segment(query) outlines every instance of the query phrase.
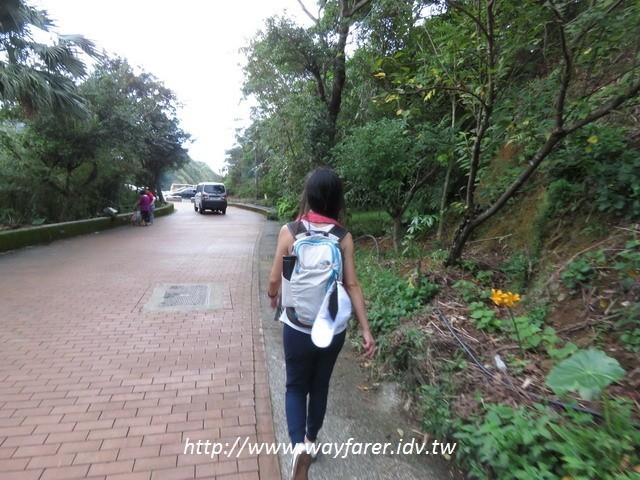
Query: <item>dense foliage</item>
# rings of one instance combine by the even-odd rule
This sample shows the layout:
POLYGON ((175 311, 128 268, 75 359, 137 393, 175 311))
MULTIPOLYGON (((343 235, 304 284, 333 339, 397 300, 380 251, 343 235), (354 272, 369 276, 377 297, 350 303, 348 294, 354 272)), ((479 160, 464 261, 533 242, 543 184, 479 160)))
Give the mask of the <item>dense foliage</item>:
MULTIPOLYGON (((640 91, 637 60, 639 13, 633 2, 608 0, 571 2, 457 1, 342 1, 322 2, 309 27, 299 27, 286 18, 272 18, 244 51, 247 56, 245 92, 257 98, 256 120, 238 139, 239 148, 228 158, 231 172, 248 186, 251 179, 256 197, 268 193, 274 202, 286 199, 314 165, 330 164, 341 170, 353 190, 370 192, 370 185, 386 175, 380 162, 387 155, 392 169, 400 166, 390 149, 402 150, 399 145, 407 141, 413 148, 402 161, 416 164, 415 177, 393 173, 403 186, 401 195, 423 212, 437 215, 462 213, 449 250, 448 264, 457 264, 472 233, 540 177, 540 169, 553 168, 554 160, 565 156, 566 149, 582 139, 582 149, 601 141, 617 143, 623 150, 632 137, 628 116, 640 91), (395 141, 377 139, 376 155, 366 137, 376 125, 395 141), (605 121, 611 126, 605 139, 593 134, 605 121), (495 160, 503 160, 504 173, 495 178, 495 160), (402 122, 401 132, 392 133, 394 122, 383 124, 394 118, 402 122), (354 42, 345 51, 343 34, 353 34, 354 42), (433 168, 422 171, 417 165, 429 160, 433 168), (278 191, 268 189, 273 183, 287 187, 278 191), (432 146, 423 145, 431 137, 432 146)), ((621 193, 599 200, 602 211, 619 210, 621 193)), ((627 192, 632 174, 623 174, 617 192, 627 192)), ((394 219, 410 209, 407 205, 390 213, 394 219)), ((610 156, 604 161, 615 164, 617 157, 610 156)))
POLYGON ((57 35, 54 44, 43 43, 36 40, 35 31, 52 33, 53 23, 44 12, 30 6, 22 0, 4 0, 0 5, 0 94, 0 101, 5 105, 18 105, 23 113, 30 117, 36 114, 42 108, 51 109, 68 114, 84 113, 84 99, 77 93, 74 79, 84 77, 87 73, 85 62, 80 58, 82 52, 97 59, 98 55, 92 42, 79 35, 57 35))
POLYGON ((96 55, 92 44, 81 37, 57 35, 53 44, 42 44, 33 40, 38 29, 55 34, 46 13, 33 8, 20 0, 2 3, 0 11, 0 48, 5 58, 0 67, 0 223, 9 228, 26 224, 63 221, 102 215, 106 206, 121 211, 131 211, 137 199, 135 186, 147 186, 159 191, 167 174, 190 162, 186 148, 190 136, 180 128, 177 113, 178 104, 175 95, 151 74, 133 69, 124 59, 111 59, 96 55), (94 62, 91 72, 84 62, 86 58, 94 62), (93 57, 81 57, 81 50, 93 57))
POLYGON ((640 12, 636 2, 620 0, 536 1, 496 0, 334 0, 304 4, 310 23, 303 27, 286 18, 273 17, 246 47, 245 92, 258 100, 253 124, 237 137, 238 145, 228 156, 229 178, 237 190, 275 205, 283 221, 295 213, 299 189, 308 170, 328 163, 345 178, 351 211, 350 227, 364 243, 375 237, 376 249, 359 259, 372 327, 378 337, 380 368, 402 379, 428 433, 459 439, 463 451, 458 460, 472 478, 627 479, 637 475, 640 462, 636 401, 640 275, 638 240, 640 154, 638 140, 638 102, 640 90, 640 12), (470 330, 479 362, 476 366, 456 339, 470 330), (433 298, 455 322, 450 332, 431 308, 433 298), (591 411, 572 410, 578 402, 589 402, 591 411), (395 253, 384 252, 388 237, 395 253))

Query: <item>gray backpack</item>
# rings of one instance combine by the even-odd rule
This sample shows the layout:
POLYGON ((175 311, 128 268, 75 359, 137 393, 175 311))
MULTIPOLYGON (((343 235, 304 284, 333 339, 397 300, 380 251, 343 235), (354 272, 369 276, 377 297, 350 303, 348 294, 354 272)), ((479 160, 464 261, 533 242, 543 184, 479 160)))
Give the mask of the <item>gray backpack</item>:
POLYGON ((301 222, 291 222, 286 225, 296 239, 293 245, 292 254, 286 261, 296 260, 292 268, 283 268, 282 289, 282 307, 286 310, 287 318, 293 323, 299 326, 311 328, 317 316, 326 294, 337 287, 342 281, 343 258, 339 244, 348 231, 342 227, 335 225, 328 232, 309 229, 301 222), (291 274, 289 279, 288 274, 287 269, 291 274))

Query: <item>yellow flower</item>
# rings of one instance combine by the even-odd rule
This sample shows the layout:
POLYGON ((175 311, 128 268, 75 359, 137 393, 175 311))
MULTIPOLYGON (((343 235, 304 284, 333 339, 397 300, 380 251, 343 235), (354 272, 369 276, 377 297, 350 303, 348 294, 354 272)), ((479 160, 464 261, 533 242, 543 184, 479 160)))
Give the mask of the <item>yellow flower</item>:
POLYGON ((507 292, 506 293, 505 306, 509 307, 510 308, 514 307, 519 303, 520 299, 520 295, 515 293, 507 292))
POLYGON ((504 292, 501 290, 491 289, 492 294, 489 298, 498 306, 505 306, 509 308, 513 308, 519 303, 520 299, 520 295, 516 293, 508 292, 504 292))
POLYGON ((491 294, 490 298, 497 306, 501 306, 502 304, 502 294, 503 296, 502 290, 491 289, 491 294))
POLYGON ((590 144, 594 144, 598 143, 598 137, 594 135, 588 138, 587 141, 590 144))

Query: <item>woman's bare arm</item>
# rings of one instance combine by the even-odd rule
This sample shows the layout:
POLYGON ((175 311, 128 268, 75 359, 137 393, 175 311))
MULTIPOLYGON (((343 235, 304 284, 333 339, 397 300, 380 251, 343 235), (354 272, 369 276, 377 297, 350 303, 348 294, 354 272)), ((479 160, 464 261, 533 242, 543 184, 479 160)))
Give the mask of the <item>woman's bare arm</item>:
POLYGON ((364 296, 361 286, 358 280, 355 268, 354 247, 353 237, 349 232, 340 243, 343 253, 344 260, 343 279, 343 284, 351 300, 354 313, 361 327, 363 338, 363 347, 365 351, 365 356, 372 357, 375 353, 375 341, 370 331, 366 311, 364 296))
POLYGON ((269 296, 271 308, 276 309, 278 302, 278 295, 281 286, 282 264, 282 257, 290 253, 293 245, 294 239, 290 231, 285 224, 281 229, 279 235, 274 259, 268 282, 268 286, 267 295, 269 296))

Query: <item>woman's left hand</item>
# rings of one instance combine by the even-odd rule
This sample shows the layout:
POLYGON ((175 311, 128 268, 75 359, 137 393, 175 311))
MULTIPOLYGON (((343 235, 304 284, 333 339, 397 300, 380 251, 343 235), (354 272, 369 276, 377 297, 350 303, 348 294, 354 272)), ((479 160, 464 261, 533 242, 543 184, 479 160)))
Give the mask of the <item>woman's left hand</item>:
POLYGON ((278 295, 277 295, 273 297, 269 297, 270 301, 270 305, 271 309, 276 309, 278 305, 278 295))

